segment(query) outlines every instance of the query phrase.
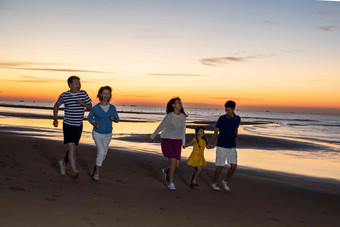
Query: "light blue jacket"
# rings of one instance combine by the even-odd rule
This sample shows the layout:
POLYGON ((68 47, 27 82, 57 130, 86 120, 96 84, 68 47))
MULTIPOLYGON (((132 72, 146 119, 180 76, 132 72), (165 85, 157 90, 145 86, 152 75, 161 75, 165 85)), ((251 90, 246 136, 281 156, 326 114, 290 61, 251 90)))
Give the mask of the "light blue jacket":
POLYGON ((109 103, 110 107, 108 111, 109 112, 106 112, 101 108, 99 103, 93 107, 88 116, 88 121, 94 126, 98 124, 101 126, 97 129, 94 127, 93 126, 93 130, 100 134, 105 134, 112 133, 112 121, 110 120, 110 116, 114 116, 114 122, 118 123, 119 121, 119 117, 116 109, 114 105, 110 104, 109 103))

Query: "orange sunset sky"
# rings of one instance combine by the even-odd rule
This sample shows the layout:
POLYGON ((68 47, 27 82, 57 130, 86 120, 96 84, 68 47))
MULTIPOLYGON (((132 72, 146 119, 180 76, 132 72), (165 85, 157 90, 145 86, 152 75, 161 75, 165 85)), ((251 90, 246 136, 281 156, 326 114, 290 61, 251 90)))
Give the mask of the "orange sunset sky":
POLYGON ((167 101, 174 96, 180 96, 186 108, 221 108, 227 99, 235 100, 239 110, 304 112, 313 113, 340 113, 340 65, 340 2, 303 0, 299 1, 280 0, 276 1, 263 0, 255 1, 192 1, 138 1, 13 1, 0 1, 0 101, 18 101, 55 102, 59 94, 68 89, 66 81, 69 76, 74 75, 81 77, 82 89, 86 90, 92 99, 97 102, 95 96, 100 86, 111 85, 114 90, 112 102, 117 105, 131 105, 164 107, 167 101))

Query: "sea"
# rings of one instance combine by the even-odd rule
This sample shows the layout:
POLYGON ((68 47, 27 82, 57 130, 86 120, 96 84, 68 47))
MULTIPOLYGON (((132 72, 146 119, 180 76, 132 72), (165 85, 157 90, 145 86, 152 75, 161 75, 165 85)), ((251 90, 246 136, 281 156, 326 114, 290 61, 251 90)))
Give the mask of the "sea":
MULTIPOLYGON (((238 148, 238 165, 250 168, 254 168, 308 176, 326 178, 334 180, 340 180, 340 115, 328 114, 311 114, 268 112, 236 111, 236 115, 240 115, 242 124, 239 131, 240 137, 248 140, 247 145, 238 148)), ((153 132, 165 115, 165 108, 130 106, 116 106, 121 122, 113 125, 113 138, 110 146, 113 153, 115 148, 128 151, 161 154, 159 143, 148 143, 147 139, 153 132)), ((26 136, 37 137, 54 140, 62 141, 62 119, 59 120, 59 125, 56 129, 52 124, 52 108, 55 103, 0 101, 0 129, 2 133, 10 132, 26 136)), ((224 108, 219 109, 186 109, 188 126, 187 133, 193 136, 195 126, 204 125, 213 126, 218 118, 225 113, 224 108)), ((81 142, 94 145, 92 138, 92 126, 85 120, 81 142)), ((215 149, 205 149, 206 160, 212 165, 215 159, 215 149)), ((182 156, 184 160, 191 154, 191 147, 182 150, 182 156)), ((212 134, 213 127, 207 127, 206 134, 212 134)), ((59 116, 63 116, 62 108, 59 112, 59 116)))

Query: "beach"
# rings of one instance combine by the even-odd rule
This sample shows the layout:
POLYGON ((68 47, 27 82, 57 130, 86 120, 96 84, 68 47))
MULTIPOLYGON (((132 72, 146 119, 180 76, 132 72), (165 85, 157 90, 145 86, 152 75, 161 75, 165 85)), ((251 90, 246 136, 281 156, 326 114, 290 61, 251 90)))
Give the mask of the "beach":
MULTIPOLYGON (((297 175, 251 168, 239 166, 230 183, 231 192, 212 190, 209 185, 213 177, 214 163, 209 163, 198 180, 200 186, 194 190, 188 185, 193 170, 182 161, 181 166, 175 176, 176 191, 169 191, 160 169, 168 164, 166 159, 161 155, 136 152, 130 150, 110 149, 102 168, 100 181, 96 182, 91 179, 90 175, 96 155, 96 149, 94 145, 80 144, 77 153, 77 161, 80 177, 76 180, 69 177, 60 175, 57 161, 65 155, 65 147, 61 141, 30 137, 4 130, 0 135, 1 152, 0 165, 1 176, 0 185, 1 198, 0 214, 0 226, 170 226, 174 225, 185 226, 337 226, 339 222, 340 182, 335 180, 297 175)), ((225 169, 222 175, 227 174, 225 169)))

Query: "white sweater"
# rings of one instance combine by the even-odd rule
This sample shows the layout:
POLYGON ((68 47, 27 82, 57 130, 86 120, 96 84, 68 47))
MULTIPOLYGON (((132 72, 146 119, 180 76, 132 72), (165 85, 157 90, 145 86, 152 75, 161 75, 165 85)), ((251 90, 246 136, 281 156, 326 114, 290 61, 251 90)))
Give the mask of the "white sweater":
POLYGON ((160 131, 162 131, 161 136, 161 138, 174 139, 181 139, 182 141, 182 145, 185 145, 185 141, 186 121, 186 116, 182 113, 181 112, 179 116, 173 112, 171 112, 165 116, 161 123, 157 128, 153 134, 151 135, 151 139, 153 139, 157 136, 160 131))

